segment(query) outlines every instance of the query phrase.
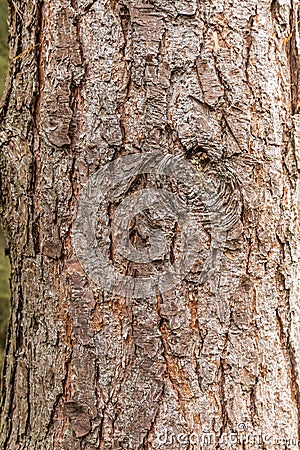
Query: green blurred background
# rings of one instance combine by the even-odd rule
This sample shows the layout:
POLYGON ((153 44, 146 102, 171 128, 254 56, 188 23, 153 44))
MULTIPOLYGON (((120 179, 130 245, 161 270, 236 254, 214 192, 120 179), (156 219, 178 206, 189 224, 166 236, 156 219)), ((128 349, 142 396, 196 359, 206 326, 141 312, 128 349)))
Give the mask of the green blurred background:
MULTIPOLYGON (((5 255, 4 251, 5 247, 5 240, 0 227, 0 370, 1 368, 0 374, 1 376, 4 353, 5 345, 6 328, 9 315, 9 304, 10 300, 9 279, 10 268, 8 259, 5 255)), ((6 76, 8 57, 8 51, 7 38, 8 34, 7 19, 7 4, 6 0, 0 0, 0 95, 2 95, 6 76)))
POLYGON ((6 0, 0 0, 0 90, 2 95, 5 79, 7 69, 8 53, 7 37, 8 33, 7 20, 7 4, 6 0))

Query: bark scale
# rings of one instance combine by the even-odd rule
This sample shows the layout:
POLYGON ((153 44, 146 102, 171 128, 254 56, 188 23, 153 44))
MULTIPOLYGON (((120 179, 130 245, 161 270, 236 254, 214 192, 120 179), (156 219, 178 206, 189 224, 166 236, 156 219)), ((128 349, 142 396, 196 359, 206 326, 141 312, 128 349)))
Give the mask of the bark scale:
MULTIPOLYGON (((10 77, 2 100, 0 142, 1 203, 3 222, 10 250, 12 302, 2 389, 0 447, 4 449, 166 449, 199 448, 224 449, 297 448, 300 428, 299 185, 300 149, 299 72, 299 8, 297 0, 216 0, 212 1, 156 0, 142 1, 18 0, 10 2, 10 77), (226 238, 219 265, 204 282, 199 274, 209 255, 213 228, 199 220, 200 236, 198 264, 175 291, 140 300, 111 294, 103 290, 86 275, 71 244, 72 215, 82 187, 98 168, 121 156, 151 151, 182 155, 210 180, 214 178, 220 210, 224 215, 226 238)), ((118 260, 116 247, 111 246, 111 259, 124 273, 145 275, 161 262, 139 265, 118 260)), ((159 184, 145 176, 130 191, 159 184)), ((196 200, 190 199, 192 210, 202 209, 196 200)), ((170 187, 170 180, 160 179, 160 185, 170 187)), ((140 238, 137 232, 132 240, 139 246, 140 238)), ((109 214, 113 216, 115 205, 109 205, 109 214)), ((174 230, 174 239, 180 240, 179 231, 174 230)))

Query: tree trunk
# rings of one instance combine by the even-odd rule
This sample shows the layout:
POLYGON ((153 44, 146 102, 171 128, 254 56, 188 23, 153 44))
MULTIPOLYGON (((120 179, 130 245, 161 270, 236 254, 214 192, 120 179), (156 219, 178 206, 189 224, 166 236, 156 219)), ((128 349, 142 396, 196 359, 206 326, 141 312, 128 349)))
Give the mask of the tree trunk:
POLYGON ((1 102, 1 203, 4 228, 9 245, 11 265, 11 314, 2 388, 0 448, 14 450, 82 449, 268 449, 297 448, 300 429, 299 179, 300 148, 298 0, 95 0, 10 0, 10 78, 1 102))

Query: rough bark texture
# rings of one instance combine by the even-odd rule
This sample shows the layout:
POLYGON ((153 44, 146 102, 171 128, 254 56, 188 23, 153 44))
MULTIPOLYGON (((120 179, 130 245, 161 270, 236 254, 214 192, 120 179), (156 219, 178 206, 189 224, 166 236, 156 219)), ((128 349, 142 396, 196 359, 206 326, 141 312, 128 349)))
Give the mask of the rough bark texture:
MULTIPOLYGON (((299 56, 299 0, 115 0, 15 0, 10 2, 10 75, 1 110, 1 194, 4 226, 9 244, 11 263, 12 312, 10 321, 1 402, 1 427, 0 448, 12 450, 74 449, 180 449, 195 448, 230 449, 297 448, 300 429, 299 176, 300 163, 299 56), (198 223, 202 238, 197 267, 175 291, 144 299, 123 298, 103 291, 84 272, 71 244, 72 214, 83 185, 103 165, 125 154, 154 151, 183 155, 210 180, 214 178, 226 231, 225 247, 219 266, 204 283, 198 273, 209 253, 211 235, 209 225, 198 223)), ((157 262, 139 267, 129 262, 120 266, 127 273, 148 273, 157 262)), ((158 179, 144 176, 133 189, 158 185, 158 179)), ((160 179, 161 186, 170 186, 169 179, 160 179)), ((113 263, 118 249, 111 248, 113 263)), ((202 208, 190 199, 192 209, 202 208)))

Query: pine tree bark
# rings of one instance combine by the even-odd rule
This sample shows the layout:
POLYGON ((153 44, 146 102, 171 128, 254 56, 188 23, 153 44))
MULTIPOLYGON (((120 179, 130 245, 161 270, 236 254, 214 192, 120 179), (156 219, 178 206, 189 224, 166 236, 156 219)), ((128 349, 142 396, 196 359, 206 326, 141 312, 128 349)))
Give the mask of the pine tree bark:
MULTIPOLYGON (((12 450, 73 449, 170 449, 197 448, 226 449, 297 448, 300 429, 299 177, 300 161, 299 62, 299 0, 152 0, 146 1, 124 0, 15 0, 10 2, 10 75, 2 101, 0 141, 1 209, 11 260, 11 313, 2 387, 0 448, 12 450), (73 213, 85 183, 105 164, 129 154, 144 155, 147 151, 180 156, 209 183, 214 183, 217 207, 224 220, 217 264, 202 277, 214 240, 213 225, 205 222, 197 199, 188 199, 199 224, 193 244, 199 247, 196 264, 176 289, 140 299, 107 291, 86 274, 72 244, 73 213)), ((162 262, 154 261, 143 264, 119 261, 116 248, 111 244, 111 261, 122 273, 138 277, 149 273, 162 262)), ((131 185, 124 196, 148 186, 158 187, 157 177, 144 176, 131 185)), ((189 196, 167 177, 160 177, 160 185, 184 197, 189 196)), ((180 243, 180 230, 174 229, 174 239, 180 243)), ((141 237, 135 232, 133 243, 138 246, 141 237)), ((113 204, 108 206, 110 217, 116 209, 113 204)), ((168 253, 176 250, 171 242, 168 253)))

